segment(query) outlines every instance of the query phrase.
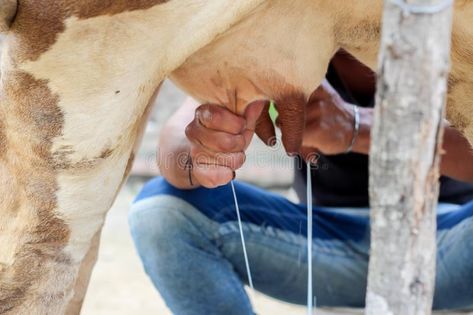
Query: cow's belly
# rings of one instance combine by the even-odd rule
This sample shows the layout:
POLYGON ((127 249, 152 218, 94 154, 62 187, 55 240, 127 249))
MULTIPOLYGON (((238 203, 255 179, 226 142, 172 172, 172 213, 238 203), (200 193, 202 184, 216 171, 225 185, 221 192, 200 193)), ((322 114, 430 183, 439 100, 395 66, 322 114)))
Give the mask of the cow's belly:
POLYGON ((231 109, 241 113, 247 104, 258 99, 268 99, 289 101, 302 98, 307 99, 324 77, 329 61, 335 50, 333 39, 328 22, 326 29, 321 22, 320 11, 318 20, 312 18, 318 8, 304 1, 288 2, 282 1, 275 1, 256 12, 186 60, 184 64, 172 73, 171 78, 182 88, 200 101, 226 105, 231 109), (282 12, 293 12, 282 19, 276 19, 282 12), (305 18, 305 23, 301 25, 300 20, 305 18))

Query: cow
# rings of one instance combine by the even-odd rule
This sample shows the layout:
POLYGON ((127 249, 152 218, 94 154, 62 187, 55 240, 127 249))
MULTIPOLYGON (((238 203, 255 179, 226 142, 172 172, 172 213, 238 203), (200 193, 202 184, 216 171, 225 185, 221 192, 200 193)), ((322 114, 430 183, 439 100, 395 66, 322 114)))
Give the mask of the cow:
MULTIPOLYGON (((323 79, 331 57, 342 48, 375 70, 380 38, 382 0, 168 0, 0 0, 0 29, 7 35, 2 53, 0 102, 0 314, 78 314, 96 256, 102 226, 107 212, 128 175, 154 96, 158 93, 161 82, 168 77, 199 101, 220 104, 242 114, 248 104, 256 100, 275 100, 280 111, 284 143, 288 152, 298 152, 304 123, 304 107, 310 95, 323 79)), ((473 74, 473 0, 456 0, 453 32, 452 69, 449 80, 447 118, 473 144, 473 74)))

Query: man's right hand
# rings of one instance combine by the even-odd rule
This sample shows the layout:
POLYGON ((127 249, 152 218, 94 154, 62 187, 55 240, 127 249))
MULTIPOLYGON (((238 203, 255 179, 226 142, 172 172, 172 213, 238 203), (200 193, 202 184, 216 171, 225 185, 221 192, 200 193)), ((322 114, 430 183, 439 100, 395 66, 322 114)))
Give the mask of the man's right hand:
POLYGON ((248 106, 243 116, 238 115, 221 106, 212 104, 205 104, 200 106, 196 109, 194 120, 186 127, 186 135, 191 143, 191 149, 190 153, 193 165, 192 170, 192 176, 196 183, 208 188, 212 188, 224 185, 230 182, 234 177, 235 171, 240 168, 244 164, 246 157, 245 152, 249 145, 255 132, 256 124, 261 113, 267 102, 260 101, 252 103, 248 106))

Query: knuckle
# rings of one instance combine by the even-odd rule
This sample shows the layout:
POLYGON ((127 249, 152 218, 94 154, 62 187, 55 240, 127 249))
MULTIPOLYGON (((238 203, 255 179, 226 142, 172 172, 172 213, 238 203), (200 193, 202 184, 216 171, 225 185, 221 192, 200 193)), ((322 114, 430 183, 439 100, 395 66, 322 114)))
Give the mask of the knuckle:
POLYGON ((236 115, 233 117, 235 117, 234 122, 238 130, 243 131, 246 125, 246 120, 243 118, 236 115))
POLYGON ((228 136, 224 136, 220 139, 219 144, 220 149, 227 152, 232 150, 234 148, 235 144, 233 137, 228 136))

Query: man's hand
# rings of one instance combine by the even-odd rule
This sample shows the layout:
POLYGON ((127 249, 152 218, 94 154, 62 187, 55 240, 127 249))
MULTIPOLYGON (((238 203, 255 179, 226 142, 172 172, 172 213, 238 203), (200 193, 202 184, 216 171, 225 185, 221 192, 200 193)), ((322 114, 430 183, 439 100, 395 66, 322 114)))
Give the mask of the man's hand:
POLYGON ((191 150, 190 152, 193 164, 192 173, 193 178, 201 185, 208 188, 212 188, 227 184, 234 178, 235 170, 239 169, 244 163, 246 158, 245 152, 251 141, 255 131, 256 123, 264 107, 266 102, 255 102, 248 106, 243 117, 237 115, 225 108, 218 105, 208 104, 202 105, 196 109, 194 120, 186 127, 186 135, 191 143, 191 150))
POLYGON ((332 86, 325 80, 321 85, 311 96, 306 109, 306 125, 303 140, 303 155, 316 151, 329 155, 345 153, 350 146, 352 142, 354 134, 354 114, 353 105, 346 103, 332 86))
MULTIPOLYGON (((305 160, 314 160, 318 153, 323 153, 329 155, 345 153, 352 143, 354 135, 355 119, 354 106, 344 101, 335 89, 325 80, 321 85, 311 96, 306 106, 299 110, 305 118, 305 126, 302 137, 303 138, 302 145, 297 151, 305 160)), ((372 108, 359 108, 360 118, 360 128, 353 147, 351 151, 359 153, 368 154, 370 142, 369 136, 372 123, 373 112, 372 108)), ((256 126, 256 132, 263 142, 269 145, 274 145, 275 133, 271 120, 268 114, 264 110, 256 126)), ((299 138, 291 134, 292 126, 298 126, 293 119, 288 118, 288 115, 281 115, 286 108, 280 104, 275 104, 280 114, 275 124, 283 129, 283 139, 285 130, 287 139, 293 140, 299 138), (286 125, 286 130, 282 128, 286 125)), ((298 124, 304 125, 304 121, 298 124)), ((289 141, 292 145, 294 141, 289 141)))

